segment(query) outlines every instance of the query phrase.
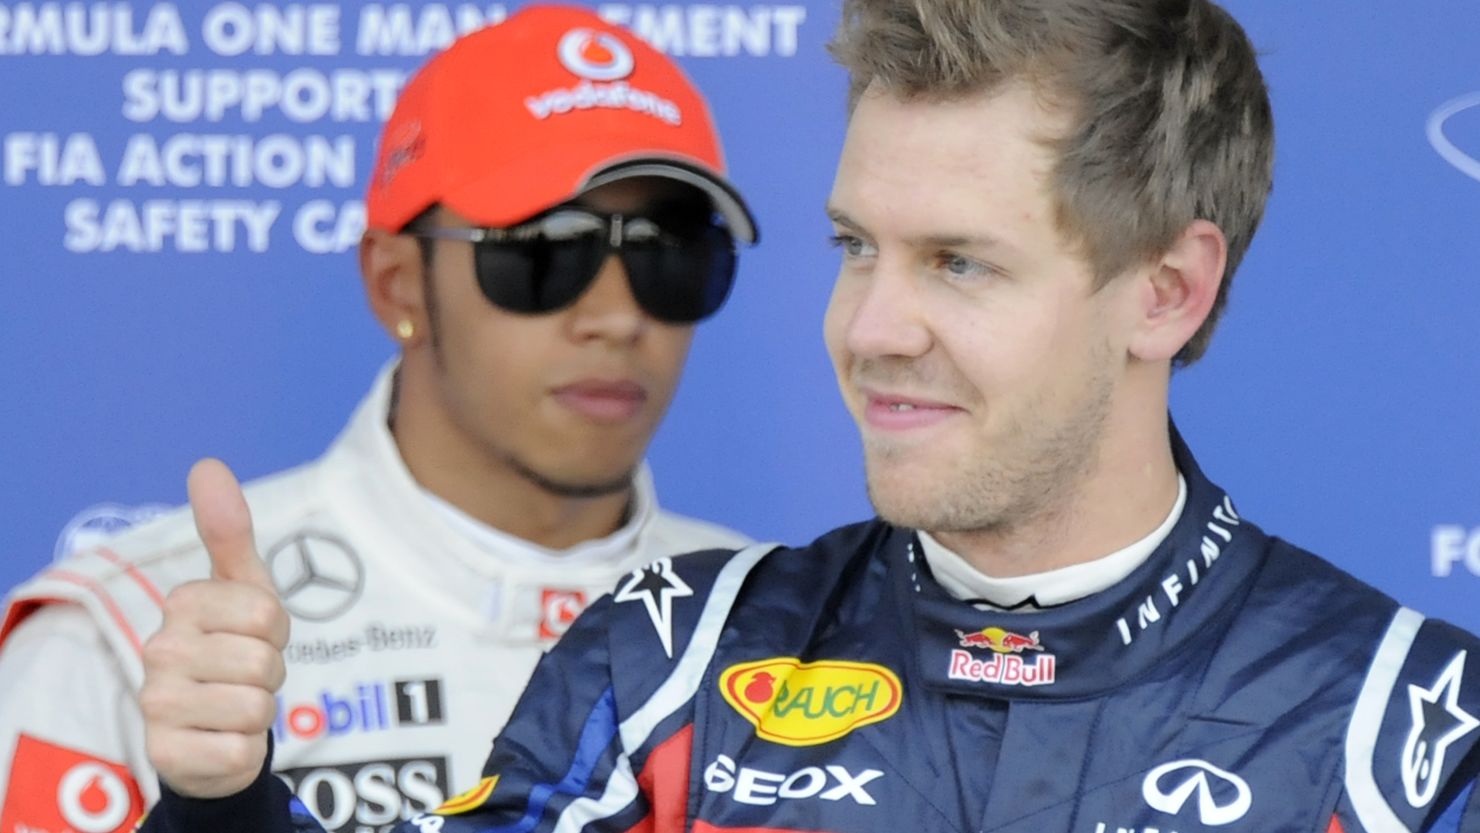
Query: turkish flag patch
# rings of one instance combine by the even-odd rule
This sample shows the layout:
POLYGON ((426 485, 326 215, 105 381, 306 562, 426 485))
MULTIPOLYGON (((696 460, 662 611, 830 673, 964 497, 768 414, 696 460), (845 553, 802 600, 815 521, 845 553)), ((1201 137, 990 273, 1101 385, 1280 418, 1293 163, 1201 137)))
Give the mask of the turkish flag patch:
POLYGON ((10 768, 10 777, 4 805, 0 810, 0 831, 32 830, 38 833, 124 833, 131 830, 145 809, 142 795, 126 767, 88 754, 20 734, 10 768))

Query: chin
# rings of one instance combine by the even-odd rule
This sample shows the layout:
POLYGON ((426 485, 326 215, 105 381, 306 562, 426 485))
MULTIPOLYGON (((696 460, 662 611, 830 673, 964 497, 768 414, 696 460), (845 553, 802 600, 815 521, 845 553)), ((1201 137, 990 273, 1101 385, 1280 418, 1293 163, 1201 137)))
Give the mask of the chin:
POLYGON ((926 528, 932 509, 938 509, 938 496, 919 479, 897 470, 894 466, 885 467, 869 462, 867 466, 867 490, 869 499, 876 513, 883 519, 896 526, 914 528, 926 528))
POLYGON ((933 515, 931 508, 916 501, 902 501, 892 502, 873 494, 872 489, 870 498, 876 514, 883 520, 896 527, 929 531, 937 529, 941 526, 933 515))
POLYGON ((988 481, 968 478, 954 468, 945 465, 929 466, 913 461, 907 465, 878 465, 871 459, 867 465, 868 498, 879 517, 897 527, 937 532, 958 532, 997 528, 1003 523, 1005 506, 1003 492, 988 481))
POLYGON ((580 498, 600 497, 622 492, 630 488, 637 468, 636 464, 628 462, 599 467, 583 466, 564 467, 527 465, 514 460, 514 465, 522 477, 544 491, 561 497, 580 498))

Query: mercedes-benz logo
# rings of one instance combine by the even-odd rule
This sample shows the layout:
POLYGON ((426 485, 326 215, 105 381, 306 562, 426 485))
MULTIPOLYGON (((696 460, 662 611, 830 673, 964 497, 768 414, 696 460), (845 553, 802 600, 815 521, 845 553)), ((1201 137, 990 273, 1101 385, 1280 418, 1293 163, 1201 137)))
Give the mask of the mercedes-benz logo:
POLYGON ((267 554, 266 561, 275 586, 286 609, 296 618, 312 621, 328 621, 344 613, 358 600, 364 586, 364 569, 359 557, 345 542, 333 536, 312 532, 301 532, 275 545, 267 554))

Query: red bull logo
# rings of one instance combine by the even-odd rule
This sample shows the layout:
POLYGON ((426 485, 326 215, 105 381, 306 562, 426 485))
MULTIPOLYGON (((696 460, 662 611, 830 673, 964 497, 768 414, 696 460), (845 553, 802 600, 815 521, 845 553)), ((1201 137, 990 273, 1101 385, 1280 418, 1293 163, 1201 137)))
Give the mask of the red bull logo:
POLYGON ((948 675, 950 679, 1005 685, 1035 686, 1052 684, 1056 678, 1056 655, 1046 652, 1037 630, 1024 635, 993 626, 974 632, 955 631, 961 647, 988 650, 994 653, 983 661, 968 651, 956 649, 951 651, 948 675), (1023 656, 1024 652, 1038 652, 1031 663, 1023 656))
POLYGON ((988 627, 979 631, 968 633, 956 629, 961 647, 987 649, 999 654, 1020 654, 1024 651, 1043 651, 1044 649, 1039 639, 1039 631, 1034 631, 1026 636, 996 627, 988 627))
POLYGON ((966 650, 953 649, 947 675, 951 679, 1006 685, 1034 686, 1053 684, 1056 678, 1056 657, 1052 654, 1038 655, 1031 664, 1020 656, 1013 654, 996 654, 985 660, 979 660, 966 650))

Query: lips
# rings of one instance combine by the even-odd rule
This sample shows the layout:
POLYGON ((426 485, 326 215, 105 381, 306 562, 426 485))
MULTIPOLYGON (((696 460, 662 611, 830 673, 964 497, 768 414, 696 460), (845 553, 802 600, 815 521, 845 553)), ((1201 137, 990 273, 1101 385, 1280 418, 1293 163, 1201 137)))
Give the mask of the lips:
POLYGON ((647 399, 647 392, 640 384, 627 380, 584 380, 555 388, 552 393, 556 401, 576 414, 599 423, 617 423, 632 419, 641 411, 647 399))
POLYGON ((932 427, 963 411, 959 408, 940 401, 868 390, 864 390, 865 401, 864 420, 872 428, 894 432, 904 432, 932 427))

